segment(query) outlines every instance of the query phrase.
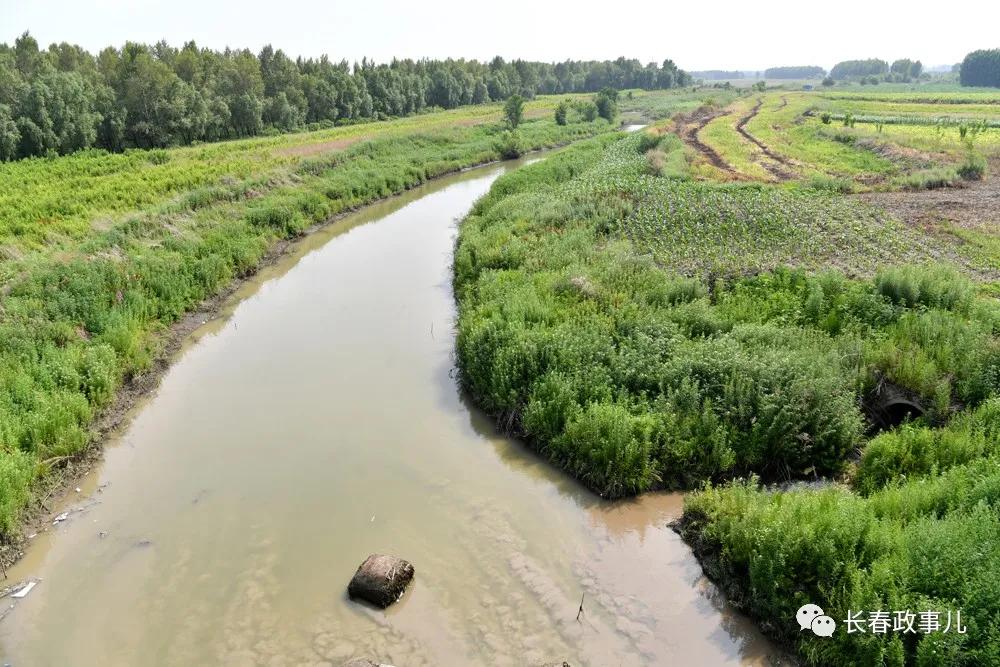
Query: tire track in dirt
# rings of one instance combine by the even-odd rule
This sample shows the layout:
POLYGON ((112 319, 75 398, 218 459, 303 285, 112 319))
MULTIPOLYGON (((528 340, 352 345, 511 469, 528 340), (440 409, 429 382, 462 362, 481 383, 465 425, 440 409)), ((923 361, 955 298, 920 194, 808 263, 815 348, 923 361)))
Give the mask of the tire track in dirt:
POLYGON ((779 164, 763 161, 759 161, 760 165, 780 181, 786 181, 795 178, 794 173, 788 171, 781 166, 792 168, 794 164, 786 157, 776 153, 746 130, 746 124, 757 115, 763 103, 763 99, 759 98, 756 104, 750 112, 737 123, 736 130, 740 135, 760 149, 764 155, 779 164))
POLYGON ((682 140, 715 167, 734 180, 742 180, 743 176, 724 160, 718 152, 700 140, 698 133, 711 121, 726 114, 725 110, 714 110, 708 106, 703 106, 688 114, 679 114, 674 117, 675 131, 682 140))

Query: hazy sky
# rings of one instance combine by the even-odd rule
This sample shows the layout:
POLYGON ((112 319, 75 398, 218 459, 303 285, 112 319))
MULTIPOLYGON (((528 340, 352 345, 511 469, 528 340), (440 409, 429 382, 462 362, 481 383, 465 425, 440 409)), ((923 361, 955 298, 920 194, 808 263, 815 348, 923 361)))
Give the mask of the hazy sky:
POLYGON ((154 42, 162 38, 176 45, 193 38, 201 46, 259 48, 268 42, 292 55, 316 56, 327 52, 333 59, 359 60, 364 55, 381 62, 395 57, 459 57, 488 59, 495 55, 549 61, 571 59, 605 59, 623 55, 653 62, 672 57, 684 69, 762 69, 773 65, 814 64, 828 68, 841 59, 875 57, 890 60, 901 57, 919 58, 928 66, 958 62, 971 49, 1000 47, 1000 3, 995 0, 954 0, 946 4, 891 0, 815 0, 606 2, 535 0, 493 0, 486 2, 435 0, 392 2, 386 0, 0 0, 0 41, 10 42, 27 29, 44 45, 61 40, 77 43, 92 51, 128 40, 154 42))

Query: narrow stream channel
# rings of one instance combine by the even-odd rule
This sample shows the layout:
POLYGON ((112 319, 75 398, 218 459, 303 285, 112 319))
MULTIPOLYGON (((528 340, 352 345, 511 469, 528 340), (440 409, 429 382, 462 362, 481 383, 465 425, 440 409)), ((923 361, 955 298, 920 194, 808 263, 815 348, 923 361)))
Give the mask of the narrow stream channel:
POLYGON ((0 621, 0 655, 13 667, 60 665, 334 665, 361 655, 403 667, 423 665, 532 665, 566 660, 575 665, 687 665, 766 664, 773 649, 743 617, 730 611, 667 522, 681 511, 680 495, 651 494, 632 502, 605 503, 496 430, 462 395, 454 377, 450 258, 458 220, 509 165, 493 165, 437 181, 347 218, 303 240, 292 253, 241 288, 220 317, 208 322, 192 336, 159 387, 106 450, 105 459, 61 509, 69 518, 34 537, 25 558, 8 573, 8 581, 37 577, 39 584, 0 621), (417 568, 414 583, 400 602, 384 612, 348 601, 345 584, 370 552, 386 552, 409 559, 417 568), (582 595, 585 613, 575 620, 582 595))

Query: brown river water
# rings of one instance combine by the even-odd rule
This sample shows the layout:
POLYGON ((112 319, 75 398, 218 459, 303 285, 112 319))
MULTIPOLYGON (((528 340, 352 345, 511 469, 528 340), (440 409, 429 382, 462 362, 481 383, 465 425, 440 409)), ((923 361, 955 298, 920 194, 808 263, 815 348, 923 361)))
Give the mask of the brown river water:
POLYGON ((33 578, 39 582, 26 598, 0 602, 10 610, 0 624, 0 657, 13 667, 115 665, 336 665, 360 655, 404 667, 424 665, 531 665, 566 660, 575 665, 768 665, 774 650, 745 618, 729 609, 668 523, 682 508, 679 494, 651 494, 630 502, 605 502, 496 430, 457 387, 453 358, 455 305, 450 282, 450 260, 458 220, 509 165, 489 166, 444 179, 364 210, 303 239, 287 256, 243 286, 220 314, 193 334, 153 396, 135 408, 129 424, 107 446, 103 462, 58 509, 69 517, 34 537, 24 559, 8 572, 8 581, 33 578), (403 599, 385 612, 347 600, 346 585, 359 564, 371 552, 393 553, 413 562, 417 575, 403 599), (582 595, 585 613, 576 620, 582 595))

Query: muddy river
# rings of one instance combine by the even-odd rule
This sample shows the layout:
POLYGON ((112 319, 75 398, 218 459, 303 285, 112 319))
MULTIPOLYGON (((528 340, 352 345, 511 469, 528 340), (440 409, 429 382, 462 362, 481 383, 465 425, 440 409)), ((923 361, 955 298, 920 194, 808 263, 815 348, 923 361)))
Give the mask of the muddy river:
POLYGON ((24 599, 2 601, 8 612, 0 623, 0 656, 10 665, 339 665, 350 657, 366 656, 397 665, 530 665, 567 660, 574 665, 767 664, 772 649, 746 619, 728 609, 681 540, 665 525, 682 509, 679 495, 651 494, 633 502, 605 503, 516 443, 497 434, 490 420, 470 405, 457 386, 452 355, 455 308, 450 282, 450 257, 459 219, 509 165, 480 168, 428 185, 344 219, 301 241, 292 253, 244 286, 216 319, 208 321, 191 337, 154 395, 136 408, 128 425, 107 447, 104 461, 55 512, 68 515, 33 538, 24 560, 8 572, 8 581, 33 578, 39 582, 24 599), (344 590, 359 563, 372 551, 400 555, 415 564, 416 578, 402 600, 385 612, 350 602, 344 590))

